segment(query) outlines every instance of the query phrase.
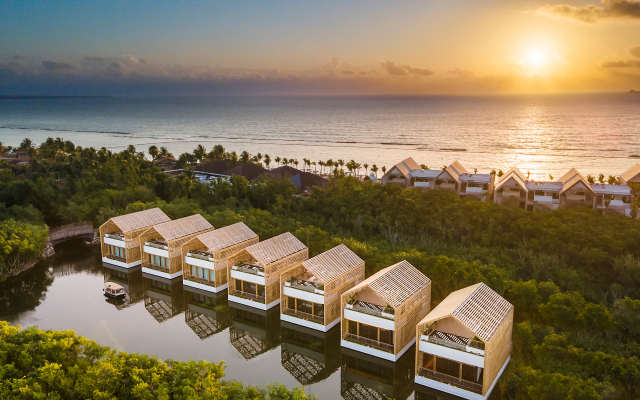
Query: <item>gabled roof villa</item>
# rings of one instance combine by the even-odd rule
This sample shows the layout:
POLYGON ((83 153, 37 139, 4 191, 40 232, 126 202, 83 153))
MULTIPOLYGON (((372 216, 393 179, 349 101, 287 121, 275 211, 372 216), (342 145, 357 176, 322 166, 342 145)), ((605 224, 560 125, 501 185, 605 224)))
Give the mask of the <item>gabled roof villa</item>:
POLYGON ((196 235, 213 230, 214 228, 209 222, 200 215, 196 214, 191 216, 172 221, 161 223, 153 226, 149 228, 140 235, 140 244, 142 256, 142 268, 143 272, 165 278, 172 279, 183 275, 182 268, 183 263, 182 254, 182 245, 196 235))
POLYGON ((623 185, 627 185, 630 183, 640 183, 640 163, 637 163, 620 175, 620 181, 623 185))
MULTIPOLYGON (((470 173, 456 160, 444 170, 456 183, 456 189, 459 196, 471 196, 476 198, 481 201, 485 201, 489 199, 493 192, 495 179, 495 175, 491 174, 486 174, 470 173)), ((442 173, 441 176, 445 177, 442 173)))
POLYGON ((139 236, 151 226, 170 221, 170 219, 163 211, 157 208, 150 209, 119 216, 110 219, 100 226, 99 230, 100 234, 102 257, 103 262, 126 268, 130 268, 141 264, 141 258, 139 236))
POLYGON ((342 346, 351 349, 391 361, 397 361, 415 342, 415 324, 430 311, 431 280, 406 261, 402 261, 376 273, 351 289, 342 294, 341 302, 342 316, 342 346))
POLYGON ((229 259, 244 248, 259 242, 258 235, 241 222, 198 235, 182 245, 182 254, 184 258, 183 281, 184 285, 216 293, 226 289, 228 285, 228 277, 229 259))
POLYGON ((340 322, 341 313, 340 303, 342 294, 364 280, 365 276, 365 265, 363 260, 342 243, 333 248, 301 263, 284 270, 281 275, 281 320, 325 332, 340 322))
POLYGON ((308 259, 308 248, 291 233, 287 232, 244 248, 230 258, 228 262, 229 290, 229 301, 264 310, 268 310, 280 303, 280 274, 286 268, 295 264, 299 264, 308 259))
POLYGON ((416 353, 416 383, 467 399, 480 400, 487 399, 510 360, 512 346, 513 306, 484 283, 480 283, 451 293, 418 324, 416 334, 418 345, 416 353))

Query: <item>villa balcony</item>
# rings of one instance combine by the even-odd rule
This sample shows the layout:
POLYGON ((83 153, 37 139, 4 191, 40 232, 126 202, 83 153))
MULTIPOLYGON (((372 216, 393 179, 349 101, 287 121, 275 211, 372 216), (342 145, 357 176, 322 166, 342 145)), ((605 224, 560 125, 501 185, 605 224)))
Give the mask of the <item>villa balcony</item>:
POLYGON ((120 247, 125 247, 125 241, 124 234, 121 232, 115 232, 113 233, 108 233, 103 235, 103 240, 105 244, 107 244, 120 247))
POLYGON ((371 339, 359 336, 349 333, 344 333, 342 339, 348 341, 358 344, 370 347, 390 353, 394 353, 394 347, 392 344, 386 343, 371 339))
POLYGON ((240 297, 249 300, 257 302, 263 304, 265 304, 266 300, 264 296, 260 296, 255 294, 242 291, 233 289, 229 289, 229 293, 230 295, 240 297))
POLYGON ((194 250, 187 253, 187 257, 191 257, 206 261, 211 261, 212 263, 213 259, 214 261, 213 254, 206 252, 198 250, 194 250))
POLYGON ((199 267, 206 268, 212 270, 214 269, 214 259, 212 254, 206 252, 200 251, 191 251, 186 254, 185 259, 185 263, 189 265, 193 265, 199 267))
POLYGON ((112 260, 126 263, 126 258, 124 257, 119 256, 111 254, 104 254, 104 257, 112 260))
POLYGON ((355 300, 351 303, 346 305, 346 309, 355 311, 387 319, 393 320, 395 319, 394 310, 388 307, 384 307, 379 305, 366 302, 358 300, 355 300))
POLYGON ((436 185, 436 189, 443 190, 456 190, 456 188, 455 183, 441 183, 440 185, 436 185))
MULTIPOLYGON (((452 334, 432 329, 427 329, 421 336, 421 342, 426 342, 468 353, 478 356, 484 357, 485 344, 483 342, 452 334)), ((424 351, 430 353, 432 351, 424 351)))
POLYGON ((122 232, 114 232, 110 233, 106 233, 105 232, 104 237, 109 238, 116 240, 124 241, 125 240, 124 233, 122 232))
POLYGON ((320 324, 324 324, 324 316, 315 315, 303 312, 288 308, 284 308, 283 313, 284 314, 292 316, 320 324))
POLYGON ((168 245, 166 241, 158 240, 153 240, 155 241, 147 242, 146 241, 145 246, 163 250, 168 250, 168 245))
POLYGON ((241 272, 263 277, 265 276, 265 273, 264 268, 258 265, 252 264, 238 264, 240 265, 236 265, 232 266, 232 272, 235 271, 241 272))
POLYGON ((418 371, 418 375, 426 378, 445 383, 470 391, 475 393, 482 394, 482 385, 477 383, 471 382, 449 375, 445 374, 432 370, 420 367, 418 371))
POLYGON ((431 182, 427 181, 426 182, 420 181, 415 181, 413 184, 414 187, 424 189, 430 189, 431 187, 431 182))
POLYGON ((210 280, 191 275, 189 272, 184 275, 184 279, 190 281, 199 283, 210 286, 215 286, 215 282, 213 274, 213 271, 210 271, 210 280))
POLYGON ((289 281, 285 283, 285 287, 291 287, 291 288, 305 291, 317 294, 324 295, 324 285, 306 280, 302 279, 299 277, 294 277, 289 281))
POLYGON ((394 311, 392 308, 357 300, 353 300, 344 308, 344 318, 353 321, 380 328, 392 331, 395 331, 395 318, 394 311))

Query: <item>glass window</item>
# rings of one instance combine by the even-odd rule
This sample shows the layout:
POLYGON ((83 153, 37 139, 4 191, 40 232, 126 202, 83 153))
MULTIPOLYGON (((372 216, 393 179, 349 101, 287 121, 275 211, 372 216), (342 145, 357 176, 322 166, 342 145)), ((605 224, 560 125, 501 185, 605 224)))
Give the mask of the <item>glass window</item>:
POLYGON ((480 372, 478 367, 465 364, 462 364, 462 374, 461 378, 464 380, 481 384, 482 382, 478 380, 480 376, 480 372))
POLYGON ((314 302, 314 315, 320 316, 324 316, 324 305, 322 304, 315 304, 314 302))
POLYGON ((311 302, 298 299, 297 302, 298 300, 297 306, 298 306, 297 310, 304 313, 311 314, 312 312, 312 304, 311 302))
POLYGON ((195 277, 196 275, 196 267, 192 265, 191 266, 191 276, 195 277))
POLYGON ((348 332, 352 334, 357 335, 357 322, 349 320, 348 321, 348 332))
POLYGON ((257 287, 258 296, 266 297, 265 296, 265 286, 263 285, 256 285, 257 287))
POLYGON ((288 297, 288 308, 294 310, 295 310, 295 301, 296 299, 292 297, 288 297))
POLYGON ((431 354, 429 354, 423 353, 423 368, 431 370, 435 369, 434 368, 435 360, 435 356, 431 354))
POLYGON ((436 371, 444 374, 456 377, 460 377, 460 363, 454 361, 439 357, 437 357, 436 364, 436 371))
POLYGON ((393 345, 393 332, 389 330, 384 329, 380 329, 380 342, 381 342, 393 345))
POLYGON ((359 336, 377 341, 378 339, 378 329, 379 328, 360 323, 360 334, 359 336))

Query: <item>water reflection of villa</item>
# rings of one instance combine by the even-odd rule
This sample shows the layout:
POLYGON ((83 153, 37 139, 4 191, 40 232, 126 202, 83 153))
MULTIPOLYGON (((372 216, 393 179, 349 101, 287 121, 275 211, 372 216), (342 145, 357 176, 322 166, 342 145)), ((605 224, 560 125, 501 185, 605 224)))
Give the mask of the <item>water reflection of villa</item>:
POLYGON ((115 305, 117 309, 124 309, 143 300, 144 298, 144 292, 142 275, 140 267, 125 268, 103 263, 103 274, 105 282, 116 282, 124 288, 126 295, 123 299, 114 299, 108 298, 107 301, 115 305))
POLYGON ((110 219, 98 228, 100 232, 102 258, 103 262, 125 268, 130 268, 141 264, 141 258, 139 236, 151 226, 170 221, 170 218, 158 208, 154 208, 116 217, 110 219))
POLYGON ((325 332, 340 322, 341 314, 340 302, 342 294, 364 280, 365 274, 365 268, 364 261, 343 244, 329 250, 299 264, 294 265, 281 273, 281 320, 325 332))
POLYGON ((155 318, 157 322, 161 323, 183 312, 184 310, 184 295, 182 282, 179 280, 171 280, 147 274, 143 274, 144 300, 145 309, 155 318))
POLYGON ((280 302, 280 273, 288 267, 299 264, 308 259, 308 248, 290 233, 286 232, 280 235, 247 247, 236 254, 229 261, 229 301, 264 310, 277 306, 280 302))
POLYGON ((487 399, 510 360, 512 342, 513 306, 482 282, 452 293, 448 296, 417 325, 416 372, 415 383, 468 399, 487 399))
POLYGON ((225 294, 216 294, 190 287, 185 286, 184 291, 186 307, 185 312, 185 321, 188 325, 200 339, 205 339, 229 327, 230 323, 230 312, 225 294))
POLYGON ((265 310, 260 310, 240 304, 234 304, 230 303, 230 312, 231 324, 229 329, 230 341, 236 350, 247 360, 252 359, 264 353, 277 347, 280 343, 281 332, 279 316, 279 312, 277 309, 265 310))
POLYGON ((341 364, 340 341, 340 329, 334 329, 326 333, 293 324, 281 322, 282 341, 281 348, 281 361, 284 368, 302 385, 310 385, 322 381, 339 369, 341 364))
POLYGON ((411 351, 394 362, 389 361, 347 349, 343 349, 342 354, 341 379, 341 394, 344 399, 351 400, 360 400, 383 399, 405 400, 410 397, 414 389, 414 356, 411 351))
POLYGON ((179 277, 183 275, 182 267, 183 263, 182 256, 182 245, 197 235, 214 230, 213 226, 200 215, 196 214, 188 217, 155 225, 143 232, 140 236, 142 259, 142 272, 169 279, 179 277))
POLYGON ((397 361, 415 342, 415 327, 418 321, 429 313, 432 281, 405 260, 378 272, 343 294, 341 299, 342 319, 342 346, 354 350, 392 361, 397 361))
POLYGON ((182 245, 182 253, 184 258, 183 281, 184 285, 216 293, 228 288, 227 272, 229 259, 241 250, 259 241, 258 236, 242 222, 201 234, 182 245))

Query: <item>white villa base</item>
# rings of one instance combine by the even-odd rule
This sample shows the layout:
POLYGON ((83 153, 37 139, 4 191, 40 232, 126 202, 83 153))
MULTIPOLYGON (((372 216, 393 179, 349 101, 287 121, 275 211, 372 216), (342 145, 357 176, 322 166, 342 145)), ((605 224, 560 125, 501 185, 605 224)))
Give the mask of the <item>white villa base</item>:
POLYGON ((280 314, 281 321, 285 321, 294 324, 302 326, 323 332, 327 332, 328 331, 340 322, 340 316, 326 326, 325 325, 306 320, 296 317, 285 314, 280 314))
POLYGON ((485 396, 451 385, 417 375, 415 377, 415 383, 447 393, 467 399, 472 400, 484 400, 488 399, 504 371, 510 360, 510 355, 505 362, 485 396))
POLYGON ((156 276, 168 279, 172 279, 183 276, 182 275, 182 271, 177 272, 172 274, 167 273, 158 271, 153 269, 142 267, 142 272, 147 274, 156 276))
POLYGON ((415 339, 408 343, 399 353, 395 355, 384 351, 375 349, 364 345, 359 344, 349 341, 343 339, 341 342, 341 346, 346 348, 370 355, 390 361, 396 362, 415 342, 415 339))
POLYGON ((103 262, 123 268, 132 268, 141 265, 141 261, 136 261, 129 263, 127 263, 110 259, 103 256, 102 260, 103 262))
POLYGON ((238 303, 250 307, 262 310, 268 310, 276 306, 280 303, 280 298, 271 303, 267 304, 261 303, 236 296, 232 295, 228 295, 228 301, 238 303))
POLYGON ((208 292, 217 293, 225 290, 228 288, 228 284, 225 284, 221 286, 217 287, 212 286, 199 283, 188 280, 183 279, 183 285, 206 291, 208 292))

